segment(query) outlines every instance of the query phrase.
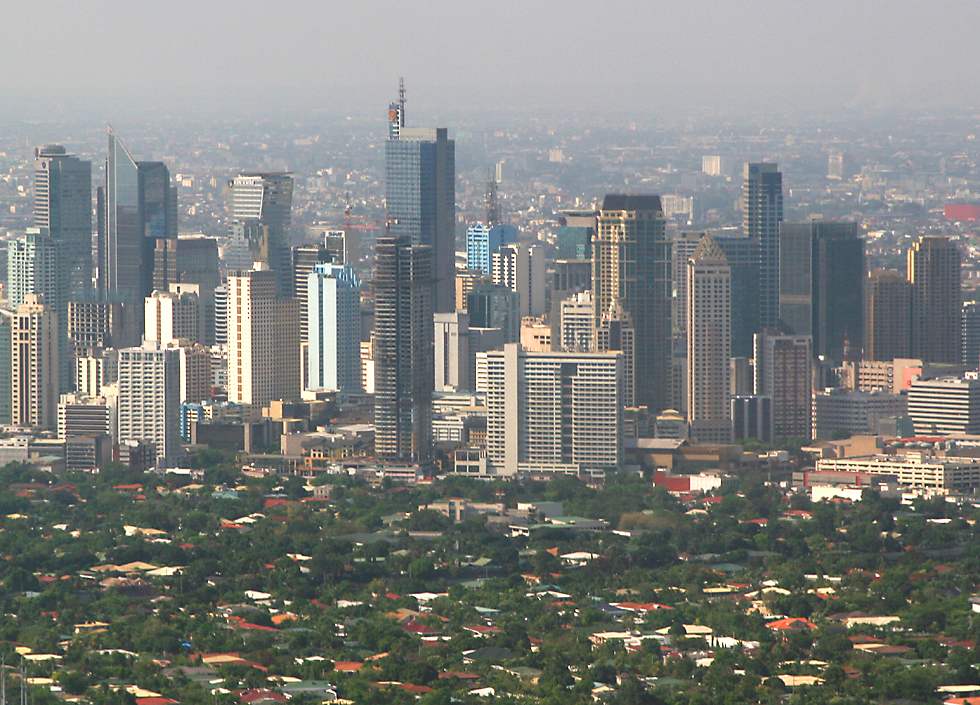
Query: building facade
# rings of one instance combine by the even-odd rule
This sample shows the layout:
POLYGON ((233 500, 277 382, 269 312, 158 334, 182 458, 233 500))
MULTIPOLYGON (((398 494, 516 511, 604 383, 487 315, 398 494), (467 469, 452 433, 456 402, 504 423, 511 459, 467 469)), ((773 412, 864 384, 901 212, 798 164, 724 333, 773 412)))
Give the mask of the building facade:
POLYGON ((306 307, 308 326, 308 363, 307 379, 309 389, 331 389, 348 393, 361 391, 360 356, 360 280, 350 265, 317 264, 306 278, 306 307))

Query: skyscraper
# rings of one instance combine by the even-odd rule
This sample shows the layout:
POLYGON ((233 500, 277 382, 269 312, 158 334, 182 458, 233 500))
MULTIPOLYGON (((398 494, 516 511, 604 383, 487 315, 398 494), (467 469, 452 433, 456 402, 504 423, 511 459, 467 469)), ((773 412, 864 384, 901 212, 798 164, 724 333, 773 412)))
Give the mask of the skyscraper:
POLYGON ((402 89, 399 102, 389 106, 389 131, 385 146, 385 187, 387 219, 390 235, 406 237, 411 245, 429 245, 432 249, 433 306, 435 312, 450 312, 454 310, 455 238, 455 141, 449 139, 447 128, 410 128, 405 126, 404 93, 402 89))
POLYGON ((345 392, 357 392, 361 390, 360 349, 360 280, 350 265, 316 264, 306 279, 306 303, 308 326, 308 388, 313 389, 330 389, 345 392))
POLYGON ((264 263, 258 262, 253 270, 235 272, 228 277, 228 401, 242 404, 265 405, 274 400, 296 400, 300 395, 299 305, 295 299, 279 296, 277 274, 267 269, 264 263))
POLYGON ((980 305, 974 301, 963 303, 961 315, 961 363, 969 368, 976 369, 980 363, 980 305))
POLYGON ((541 316, 545 310, 545 258, 542 249, 538 246, 521 243, 501 245, 491 256, 492 280, 495 285, 507 287, 519 295, 521 316, 541 316))
POLYGON ((593 305, 591 291, 582 291, 560 301, 559 344, 556 348, 569 352, 588 351, 593 350, 594 332, 593 305))
POLYGON ((376 243, 374 288, 375 294, 375 453, 381 459, 426 462, 431 458, 432 393, 434 386, 432 283, 432 248, 427 245, 414 245, 408 236, 384 235, 376 243))
POLYGON ((69 155, 62 145, 45 145, 35 149, 34 177, 33 225, 39 228, 46 228, 62 255, 61 262, 62 292, 81 292, 92 288, 92 197, 91 162, 69 155))
POLYGON ((339 260, 334 260, 333 256, 324 246, 317 244, 299 246, 291 248, 292 289, 293 295, 300 303, 300 338, 301 344, 309 342, 308 329, 308 316, 307 297, 309 277, 318 265, 333 262, 337 264, 344 264, 339 260))
POLYGON ((592 285, 595 321, 598 328, 601 324, 603 316, 619 307, 630 316, 635 333, 634 377, 636 386, 635 404, 647 406, 654 413, 667 407, 670 394, 671 353, 670 342, 671 318, 670 251, 659 197, 654 195, 606 195, 599 213, 597 232, 592 245, 592 285))
POLYGON ((57 338, 59 325, 57 315, 53 308, 43 304, 40 295, 29 293, 17 308, 12 320, 11 337, 11 423, 15 425, 32 426, 48 430, 56 429, 60 362, 57 338))
POLYGON ((434 387, 436 391, 456 391, 473 389, 472 370, 472 355, 470 350, 469 315, 463 311, 456 311, 452 313, 434 313, 434 387))
POLYGON ((926 362, 941 363, 959 363, 960 352, 961 283, 960 279, 961 255, 955 242, 946 237, 922 236, 909 249, 907 255, 907 278, 911 286, 912 302, 912 355, 926 362))
POLYGON ((771 398, 772 433, 775 439, 799 438, 810 439, 811 433, 812 347, 810 336, 782 335, 767 329, 755 335, 754 356, 754 390, 757 397, 771 398))
POLYGON ((869 360, 888 361, 898 358, 906 358, 910 356, 911 348, 911 289, 905 277, 898 271, 879 269, 869 273, 866 288, 865 332, 864 359, 869 360))
POLYGON ((200 342, 203 334, 200 300, 195 285, 186 285, 174 284, 176 290, 166 291, 155 291, 144 300, 144 326, 143 341, 154 342, 164 346, 181 339, 200 342))
POLYGON ((118 439, 121 444, 130 441, 146 441, 153 442, 157 464, 167 464, 176 460, 179 446, 180 370, 180 352, 178 348, 166 348, 154 343, 147 343, 139 347, 124 348, 119 351, 118 370, 118 439))
POLYGON ((730 377, 731 273, 724 254, 712 238, 705 234, 688 263, 687 292, 687 384, 688 418, 692 436, 702 442, 730 442, 732 435, 730 400, 730 377))
POLYGON ((132 309, 134 325, 130 334, 136 336, 142 328, 143 298, 152 291, 155 241, 162 238, 175 238, 177 234, 177 215, 176 192, 170 181, 169 169, 161 162, 137 162, 114 133, 109 130, 105 186, 99 191, 99 272, 100 290, 106 299, 120 302, 132 309))
POLYGON ((783 219, 782 175, 775 163, 745 163, 743 171, 742 208, 743 232, 758 243, 759 269, 759 326, 772 327, 778 324, 779 268, 779 224, 783 219))
POLYGON ((291 174, 284 172, 243 172, 229 182, 232 223, 231 228, 232 239, 242 248, 247 248, 251 262, 263 262, 269 270, 275 272, 279 294, 285 297, 292 294, 292 272, 289 239, 289 232, 294 182, 291 174))
POLYGON ((517 239, 517 229, 510 225, 495 225, 490 227, 482 223, 477 223, 467 228, 467 269, 487 275, 491 274, 492 262, 492 256, 502 245, 514 243, 517 239))
POLYGON ((861 351, 864 340, 864 296, 865 266, 864 243, 855 222, 835 222, 811 221, 806 223, 782 223, 780 227, 780 274, 779 309, 781 326, 770 326, 775 330, 781 327, 796 335, 811 335, 813 339, 813 354, 840 363, 844 356, 845 341, 851 351, 861 351))
POLYGON ((209 345, 214 343, 214 291, 220 283, 219 263, 217 243, 215 239, 201 236, 186 236, 175 239, 157 239, 154 254, 154 272, 153 290, 168 291, 173 283, 197 285, 200 300, 203 334, 202 342, 209 345))
POLYGON ((600 474, 619 466, 622 456, 622 361, 620 355, 608 353, 536 353, 524 351, 519 344, 507 344, 502 351, 485 352, 487 373, 487 458, 495 474, 513 476, 522 473, 600 474))

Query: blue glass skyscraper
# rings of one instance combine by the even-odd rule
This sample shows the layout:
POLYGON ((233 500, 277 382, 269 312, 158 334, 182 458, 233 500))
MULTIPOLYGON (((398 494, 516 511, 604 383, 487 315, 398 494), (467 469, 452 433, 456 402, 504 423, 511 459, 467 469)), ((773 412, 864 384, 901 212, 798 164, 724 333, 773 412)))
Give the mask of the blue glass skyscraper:
POLYGON ((497 225, 490 227, 482 223, 476 223, 467 229, 467 269, 489 275, 491 271, 492 255, 501 245, 515 243, 517 239, 517 228, 510 225, 497 225))

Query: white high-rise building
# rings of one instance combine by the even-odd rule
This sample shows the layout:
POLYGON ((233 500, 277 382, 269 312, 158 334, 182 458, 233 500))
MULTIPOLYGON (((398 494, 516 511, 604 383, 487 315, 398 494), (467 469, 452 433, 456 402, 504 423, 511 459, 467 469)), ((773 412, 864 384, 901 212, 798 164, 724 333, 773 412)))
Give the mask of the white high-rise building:
POLYGON ((524 351, 519 344, 506 344, 503 351, 492 351, 478 356, 478 366, 485 365, 487 397, 487 447, 488 461, 496 474, 512 476, 521 473, 599 474, 618 466, 621 460, 623 363, 620 355, 607 353, 535 353, 524 351))
POLYGON ((180 349, 162 347, 155 343, 147 343, 140 347, 119 349, 118 372, 118 439, 121 444, 130 441, 148 441, 154 444, 157 464, 175 461, 179 448, 180 367, 180 349))
POLYGON ((574 294, 560 302, 560 349, 564 351, 577 352, 586 352, 594 349, 594 320, 593 303, 591 291, 588 290, 574 294))
POLYGON ((259 262, 254 270, 236 272, 228 277, 228 345, 229 351, 228 400, 235 403, 264 405, 273 400, 294 400, 300 397, 299 307, 295 299, 278 297, 276 274, 259 262))
POLYGON ((308 361, 307 376, 307 389, 328 389, 346 392, 357 392, 361 390, 360 335, 360 280, 350 265, 317 264, 307 278, 308 361))
POLYGON ((113 388, 111 395, 94 397, 75 393, 61 395, 58 406, 58 421, 57 430, 59 439, 64 440, 73 436, 93 436, 106 435, 115 441, 117 434, 117 397, 113 388))
POLYGON ((933 436, 940 435, 980 434, 980 380, 951 377, 940 378, 914 381, 909 388, 907 406, 916 434, 933 436))
POLYGON ((144 300, 144 333, 143 337, 145 341, 167 345, 179 339, 200 342, 204 339, 203 322, 197 285, 185 284, 173 284, 170 291, 155 291, 144 300))
POLYGON ((545 311, 545 256, 541 247, 522 243, 504 244, 491 254, 492 282, 496 285, 505 286, 519 295, 520 316, 542 316, 545 311))
POLYGON ((731 441, 732 435, 730 396, 731 271, 724 253, 710 236, 705 234, 688 263, 687 278, 687 381, 688 421, 691 427, 691 435, 700 442, 726 443, 731 441))
POLYGON ((473 385, 471 370, 472 366, 469 342, 469 318, 466 312, 457 311, 450 313, 434 313, 434 391, 450 391, 471 390, 473 385))
POLYGON ((59 380, 58 318, 52 307, 41 304, 42 297, 33 293, 25 293, 11 320, 10 368, 11 390, 11 424, 52 430, 56 429, 59 380))

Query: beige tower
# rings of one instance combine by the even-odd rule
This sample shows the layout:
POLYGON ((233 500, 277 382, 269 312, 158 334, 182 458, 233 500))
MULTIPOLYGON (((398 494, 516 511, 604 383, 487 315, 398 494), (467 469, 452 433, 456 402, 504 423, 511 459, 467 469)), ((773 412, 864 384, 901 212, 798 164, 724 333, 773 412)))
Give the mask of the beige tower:
POLYGON ((228 321, 229 370, 228 381, 228 400, 236 403, 264 405, 273 400, 296 400, 300 394, 299 304, 295 299, 280 297, 277 292, 277 276, 258 262, 255 269, 236 272, 228 277, 229 314, 228 321))
POLYGON ((701 442, 729 443, 732 436, 729 398, 730 385, 731 271, 725 255, 713 239, 706 234, 702 239, 688 263, 687 276, 687 380, 688 416, 692 436, 701 442))
POLYGON ((59 360, 57 335, 58 325, 57 316, 53 309, 41 303, 41 298, 35 294, 25 294, 23 303, 17 307, 11 322, 11 424, 36 427, 55 431, 57 423, 59 360))

